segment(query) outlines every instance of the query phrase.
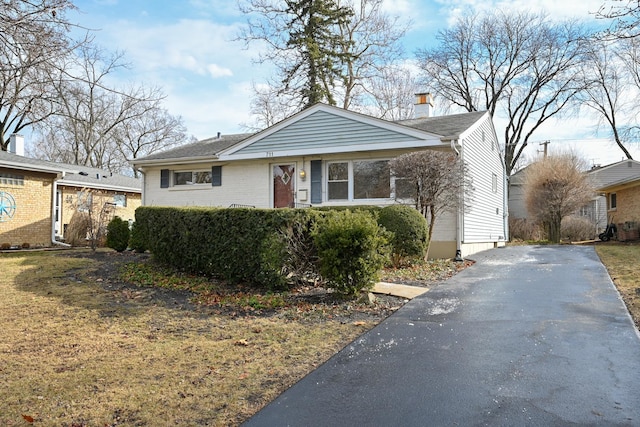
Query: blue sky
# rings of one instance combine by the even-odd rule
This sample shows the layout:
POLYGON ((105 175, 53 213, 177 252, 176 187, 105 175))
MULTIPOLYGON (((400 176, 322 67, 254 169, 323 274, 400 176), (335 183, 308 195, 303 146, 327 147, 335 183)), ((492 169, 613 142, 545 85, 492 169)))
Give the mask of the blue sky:
MULTIPOLYGON (((131 69, 114 77, 119 85, 130 83, 160 86, 166 95, 165 106, 172 114, 182 116, 190 134, 199 139, 211 137, 220 132, 227 134, 242 132, 241 123, 250 122, 249 108, 252 82, 261 83, 270 73, 268 67, 254 64, 255 50, 244 50, 242 42, 232 41, 247 18, 238 10, 236 0, 74 0, 79 11, 68 16, 71 21, 95 30, 96 43, 111 51, 124 51, 131 69)), ((411 59, 416 49, 430 44, 438 30, 445 28, 462 11, 498 8, 544 10, 555 18, 575 17, 590 21, 603 0, 512 0, 508 1, 486 0, 384 0, 387 13, 413 22, 404 42, 407 57, 411 59)), ((576 133, 580 123, 560 126, 551 126, 539 133, 540 140, 553 137, 567 140, 565 146, 575 145, 568 140, 585 138, 585 132, 576 133)), ((587 156, 605 158, 604 153, 611 152, 610 160, 596 160, 604 163, 620 160, 620 155, 613 150, 604 149, 587 156)))

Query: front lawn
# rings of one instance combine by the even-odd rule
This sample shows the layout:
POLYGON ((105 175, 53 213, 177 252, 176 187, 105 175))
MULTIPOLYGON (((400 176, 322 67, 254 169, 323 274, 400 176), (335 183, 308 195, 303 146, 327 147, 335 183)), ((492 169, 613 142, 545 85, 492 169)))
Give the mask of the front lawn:
POLYGON ((638 242, 630 243, 606 242, 596 244, 596 251, 602 261, 605 265, 614 283, 621 295, 637 327, 640 328, 640 245, 638 242))
MULTIPOLYGON (((382 297, 373 305, 362 302, 335 300, 325 292, 309 287, 282 294, 254 292, 246 287, 227 288, 218 283, 194 276, 185 276, 152 264, 148 255, 107 251, 72 251, 0 254, 0 325, 0 425, 112 426, 201 425, 238 425, 287 388, 406 302, 395 297, 382 297)), ((389 271, 396 277, 423 283, 447 278, 459 269, 441 262, 414 267, 413 272, 389 271)))

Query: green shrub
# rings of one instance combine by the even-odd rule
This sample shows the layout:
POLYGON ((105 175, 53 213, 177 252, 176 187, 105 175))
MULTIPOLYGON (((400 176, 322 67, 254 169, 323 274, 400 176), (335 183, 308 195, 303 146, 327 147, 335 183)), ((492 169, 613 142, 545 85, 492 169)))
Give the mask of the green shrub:
POLYGON ((406 258, 423 258, 427 246, 428 228, 426 220, 417 210, 410 206, 406 205, 397 204, 383 208, 378 215, 378 224, 382 226, 387 230, 393 234, 390 241, 393 260, 396 265, 406 258))
POLYGON ((129 247, 136 252, 140 253, 144 253, 147 248, 146 240, 143 228, 140 223, 136 221, 132 225, 130 232, 129 247))
POLYGON ((106 243, 107 247, 111 248, 119 252, 126 250, 128 246, 130 235, 129 225, 128 222, 123 220, 116 215, 109 223, 107 226, 107 230, 106 243))
POLYGON ((372 215, 366 212, 345 210, 346 211, 331 212, 318 222, 313 231, 313 239, 318 252, 320 272, 328 286, 344 296, 353 296, 364 289, 370 289, 377 279, 385 261, 384 251, 387 240, 383 232, 372 215))

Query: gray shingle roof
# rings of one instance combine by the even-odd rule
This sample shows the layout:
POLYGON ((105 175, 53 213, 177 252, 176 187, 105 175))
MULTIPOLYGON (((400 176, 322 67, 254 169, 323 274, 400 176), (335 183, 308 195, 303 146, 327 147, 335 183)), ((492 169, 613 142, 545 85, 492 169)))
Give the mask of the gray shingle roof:
POLYGON ((140 179, 118 174, 112 174, 102 169, 83 166, 59 163, 25 157, 6 152, 0 150, 0 167, 31 170, 35 169, 44 171, 65 173, 65 177, 59 180, 59 184, 81 185, 89 187, 108 188, 127 190, 134 192, 141 192, 142 184, 140 179))
POLYGON ((444 137, 454 139, 458 137, 481 118, 487 111, 474 112, 432 117, 417 119, 413 119, 397 121, 395 123, 436 134, 444 137))
MULTIPOLYGON (((256 134, 248 133, 244 134, 238 134, 222 135, 171 149, 134 160, 132 163, 145 162, 158 160, 189 159, 212 159, 216 157, 223 151, 256 134)), ((427 118, 398 121, 394 123, 439 135, 444 138, 448 138, 455 139, 481 118, 487 112, 472 112, 446 116, 432 117, 427 118)))
POLYGON ((244 134, 237 134, 223 135, 207 139, 178 147, 137 159, 133 163, 139 160, 145 161, 150 160, 158 160, 184 158, 215 157, 222 151, 236 144, 253 135, 249 132, 244 134))

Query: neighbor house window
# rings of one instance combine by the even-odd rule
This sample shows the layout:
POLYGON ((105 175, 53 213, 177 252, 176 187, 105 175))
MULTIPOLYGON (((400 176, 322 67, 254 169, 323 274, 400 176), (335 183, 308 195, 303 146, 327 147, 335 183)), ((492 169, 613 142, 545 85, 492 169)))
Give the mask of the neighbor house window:
POLYGON ((91 210, 92 204, 92 193, 85 191, 78 191, 77 194, 77 211, 82 212, 87 212, 91 210))
POLYGON ((610 193, 609 198, 609 209, 612 210, 616 209, 617 207, 617 198, 616 193, 610 193))
POLYGON ((120 207, 126 207, 127 205, 126 195, 122 194, 122 195, 117 194, 113 196, 113 202, 115 206, 120 207))
POLYGON ((497 176, 494 172, 494 174, 492 174, 492 191, 493 193, 497 193, 497 176))
POLYGON ((212 180, 211 171, 194 171, 184 172, 174 172, 174 180, 173 184, 177 186, 180 185, 209 184, 211 184, 212 180))
POLYGON ((24 176, 22 175, 0 173, 0 184, 7 185, 19 186, 23 186, 24 184, 24 176))
POLYGON ((327 166, 327 186, 328 200, 353 200, 376 199, 387 199, 391 198, 392 180, 388 160, 358 160, 356 161, 330 162, 327 166))

